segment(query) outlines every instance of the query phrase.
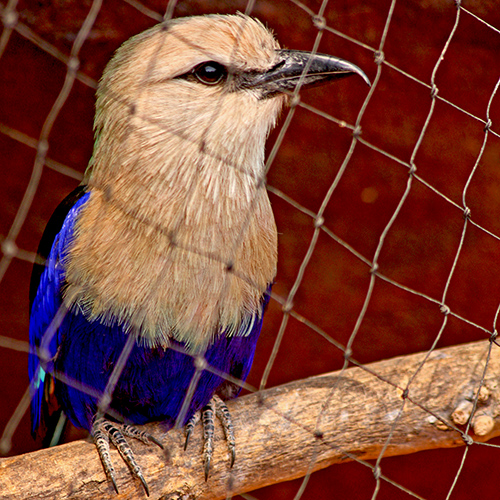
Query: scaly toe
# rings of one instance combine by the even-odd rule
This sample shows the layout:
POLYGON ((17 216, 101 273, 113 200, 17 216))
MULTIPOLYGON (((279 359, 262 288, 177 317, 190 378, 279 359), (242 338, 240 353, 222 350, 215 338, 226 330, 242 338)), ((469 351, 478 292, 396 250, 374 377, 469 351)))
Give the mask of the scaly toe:
POLYGON ((233 467, 235 460, 235 439, 231 416, 228 408, 224 401, 218 396, 214 395, 210 401, 201 411, 194 414, 189 420, 185 427, 185 436, 186 436, 184 448, 186 450, 191 436, 195 427, 201 418, 202 422, 204 442, 203 453, 205 480, 208 480, 213 453, 214 433, 214 424, 215 416, 217 416, 221 423, 227 443, 230 457, 230 467, 233 467))
POLYGON ((203 451, 204 459, 205 480, 208 480, 210 465, 213 453, 214 424, 215 410, 215 404, 213 398, 202 410, 202 421, 204 433, 204 447, 203 451))
POLYGON ((103 417, 99 417, 95 419, 92 430, 93 439, 100 457, 106 474, 112 483, 115 490, 118 494, 118 489, 115 477, 115 471, 111 461, 109 450, 110 450, 109 443, 110 439, 121 455, 121 456, 130 469, 133 476, 139 479, 144 488, 146 495, 150 494, 148 485, 143 475, 141 468, 137 463, 133 452, 130 446, 126 440, 125 436, 137 439, 147 444, 154 443, 163 449, 163 445, 153 436, 130 425, 123 424, 112 422, 103 417))
POLYGON ((216 414, 221 422, 224 432, 227 443, 230 456, 230 467, 232 468, 234 464, 235 458, 235 441, 234 430, 231 415, 227 406, 225 402, 218 396, 214 394, 213 401, 215 402, 216 414))

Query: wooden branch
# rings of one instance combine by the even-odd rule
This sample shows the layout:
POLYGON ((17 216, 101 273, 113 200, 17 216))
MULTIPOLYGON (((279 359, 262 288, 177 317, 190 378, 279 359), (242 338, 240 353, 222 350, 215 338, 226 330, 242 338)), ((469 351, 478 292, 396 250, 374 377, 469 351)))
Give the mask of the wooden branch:
MULTIPOLYGON (((203 476, 201 429, 197 427, 186 453, 183 449, 183 432, 179 429, 164 434, 159 424, 145 426, 165 444, 165 451, 137 442, 132 443, 154 499, 221 499, 271 484, 303 476, 308 472, 352 459, 376 459, 392 431, 392 436, 383 456, 391 456, 411 453, 421 450, 464 445, 462 432, 471 412, 473 399, 478 390, 489 348, 489 342, 478 342, 433 351, 420 371, 413 377, 427 353, 420 353, 370 364, 364 370, 357 367, 295 382, 237 399, 229 404, 235 426, 237 453, 234 467, 229 469, 227 448, 219 426, 210 478, 206 483, 203 476), (407 395, 403 391, 411 379, 407 395)), ((146 497, 138 481, 134 480, 116 451, 112 452, 120 494, 116 495, 104 474, 93 443, 78 441, 16 457, 5 458, 0 461, 0 498, 75 499, 83 500, 93 498, 120 500, 146 497)), ((484 441, 500 434, 499 406, 500 350, 493 345, 484 384, 480 391, 478 406, 472 421, 473 441, 484 441)))

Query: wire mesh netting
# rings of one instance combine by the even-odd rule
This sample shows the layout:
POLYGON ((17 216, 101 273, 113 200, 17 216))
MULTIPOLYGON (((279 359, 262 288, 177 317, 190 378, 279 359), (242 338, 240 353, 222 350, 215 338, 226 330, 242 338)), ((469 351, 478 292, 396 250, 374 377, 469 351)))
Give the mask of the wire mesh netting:
MULTIPOLYGON (((246 391, 259 390, 340 369, 307 435, 311 453, 301 466, 306 478, 278 484, 254 492, 246 498, 470 498, 472 491, 487 498, 494 496, 493 466, 500 453, 494 439, 482 444, 480 421, 490 430, 498 428, 496 405, 484 406, 485 391, 495 392, 495 380, 488 361, 494 353, 500 298, 497 282, 500 275, 500 173, 499 87, 500 15, 493 2, 342 2, 296 1, 172 2, 124 0, 69 2, 63 6, 16 0, 0 4, 3 26, 0 42, 0 146, 3 158, 0 233, 2 253, 0 262, 2 378, 0 424, 2 452, 14 455, 39 449, 40 442, 31 440, 29 429, 29 395, 27 371, 30 273, 44 226, 59 202, 79 183, 93 150, 92 126, 96 84, 111 54, 124 40, 164 19, 196 14, 245 12, 264 21, 284 47, 333 54, 358 64, 373 82, 370 88, 354 77, 303 92, 292 100, 268 142, 265 179, 279 230, 278 272, 246 391), (373 460, 365 461, 356 452, 358 443, 343 442, 341 435, 333 446, 322 432, 323 421, 337 411, 333 402, 342 399, 343 381, 352 365, 358 366, 389 390, 399 390, 399 405, 393 406, 373 460), (466 391, 457 380, 447 380, 450 408, 468 404, 467 417, 479 406, 483 420, 452 420, 448 407, 438 411, 419 397, 419 376, 443 347, 487 339, 480 363, 470 367, 470 383, 466 391), (405 415, 418 406, 428 427, 450 435, 448 445, 411 446, 418 436, 407 436, 407 451, 394 453, 405 415), (373 361, 423 352, 412 372, 398 378, 396 365, 391 376, 369 366, 373 361), (321 463, 318 439, 338 450, 348 463, 313 472, 321 463), (411 452, 466 442, 464 448, 411 452)), ((348 415, 344 416, 369 436, 369 415, 348 415)), ((69 429, 67 441, 84 435, 79 430, 69 429)), ((438 384, 434 379, 426 389, 430 400, 438 384)), ((268 446, 273 447, 273 433, 283 429, 269 429, 268 446)), ((360 390, 360 401, 370 398, 360 390)))

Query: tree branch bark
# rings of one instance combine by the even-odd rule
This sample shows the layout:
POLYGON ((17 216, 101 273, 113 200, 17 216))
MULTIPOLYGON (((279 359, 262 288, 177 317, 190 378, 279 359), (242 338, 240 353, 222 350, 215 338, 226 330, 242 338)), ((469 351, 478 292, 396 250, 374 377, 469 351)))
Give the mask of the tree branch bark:
MULTIPOLYGON (((196 428, 187 451, 183 450, 184 439, 182 430, 163 432, 160 424, 144 426, 164 443, 165 451, 136 442, 132 444, 154 499, 217 499, 303 476, 309 472, 352 459, 362 460, 376 459, 383 450, 384 456, 394 456, 429 449, 464 445, 463 432, 471 412, 473 398, 479 393, 477 408, 471 420, 473 441, 485 441, 500 434, 499 402, 500 350, 493 346, 483 385, 479 391, 490 344, 484 341, 433 351, 415 376, 427 353, 420 353, 396 358, 294 382, 228 402, 235 426, 237 450, 235 466, 229 470, 228 452, 221 429, 217 427, 213 464, 208 482, 204 482, 201 430, 196 428)), ((128 499, 145 497, 141 484, 132 477, 116 451, 112 451, 120 494, 116 495, 105 476, 93 443, 78 441, 53 448, 0 460, 0 498, 75 499, 128 499)))

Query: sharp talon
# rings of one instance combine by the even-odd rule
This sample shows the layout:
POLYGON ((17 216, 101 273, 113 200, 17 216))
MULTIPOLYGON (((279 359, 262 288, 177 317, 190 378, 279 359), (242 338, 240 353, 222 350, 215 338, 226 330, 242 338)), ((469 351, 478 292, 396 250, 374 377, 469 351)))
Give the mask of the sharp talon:
POLYGON ((234 447, 231 451, 230 466, 230 468, 232 468, 234 464, 235 460, 235 451, 234 447))
POLYGON ((200 419, 200 414, 201 413, 197 412, 190 418, 185 427, 185 432, 186 438, 184 447, 184 451, 186 451, 190 437, 191 436, 194 429, 194 428, 200 419))
POLYGON ((115 491, 117 495, 118 493, 119 495, 119 492, 114 476, 108 476, 110 479, 113 485, 115 491))
POLYGON ((210 461, 211 461, 210 457, 206 457, 205 464, 204 473, 205 471, 205 481, 207 481, 209 476, 210 466, 210 461))
POLYGON ((149 488, 146 481, 141 473, 139 473, 138 476, 145 490, 146 495, 149 497, 150 495, 149 488))
POLYGON ((154 436, 150 435, 149 436, 149 440, 158 446, 162 449, 164 449, 164 447, 162 443, 157 439, 154 436))
POLYGON ((184 451, 186 451, 188 446, 189 439, 192 433, 192 429, 191 429, 187 432, 186 433, 186 437, 184 447, 184 451))

